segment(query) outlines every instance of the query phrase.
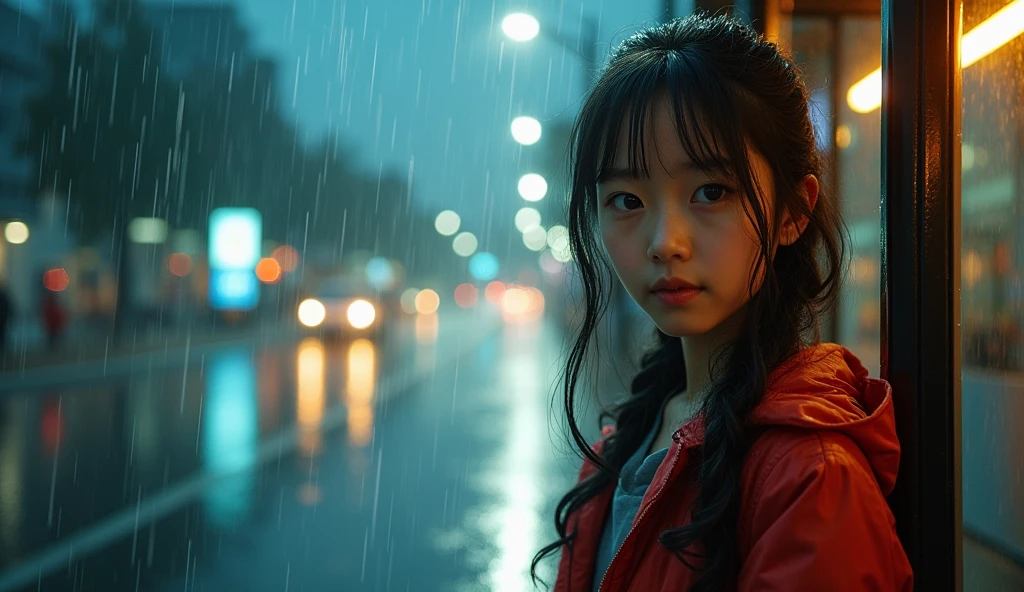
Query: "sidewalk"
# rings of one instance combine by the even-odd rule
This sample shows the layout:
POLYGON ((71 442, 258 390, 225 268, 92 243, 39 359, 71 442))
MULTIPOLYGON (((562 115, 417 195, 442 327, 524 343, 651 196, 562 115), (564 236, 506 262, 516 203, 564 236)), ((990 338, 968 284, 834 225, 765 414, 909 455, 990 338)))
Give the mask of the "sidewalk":
POLYGON ((49 350, 38 340, 24 338, 26 332, 9 335, 8 350, 0 355, 0 381, 38 369, 99 362, 111 359, 221 342, 249 339, 262 333, 285 336, 291 332, 298 333, 299 328, 288 319, 257 319, 237 324, 219 323, 211 319, 199 318, 187 324, 160 327, 154 326, 136 329, 119 338, 115 337, 111 327, 81 323, 68 333, 55 350, 49 350))
MULTIPOLYGON (((255 318, 239 324, 232 324, 210 318, 197 318, 186 324, 161 327, 154 325, 115 339, 111 328, 94 326, 91 331, 81 329, 68 335, 55 352, 14 342, 5 355, 0 355, 0 392, 18 392, 43 386, 106 377, 148 364, 173 364, 201 354, 212 347, 239 342, 250 342, 261 345, 294 342, 317 333, 302 327, 290 317, 275 318, 255 318)), ((453 307, 438 312, 442 321, 434 329, 432 338, 413 329, 417 322, 414 317, 398 319, 388 328, 389 338, 414 344, 423 336, 432 341, 438 340, 437 329, 444 335, 470 333, 479 326, 501 321, 495 312, 475 311, 467 313, 453 307)))

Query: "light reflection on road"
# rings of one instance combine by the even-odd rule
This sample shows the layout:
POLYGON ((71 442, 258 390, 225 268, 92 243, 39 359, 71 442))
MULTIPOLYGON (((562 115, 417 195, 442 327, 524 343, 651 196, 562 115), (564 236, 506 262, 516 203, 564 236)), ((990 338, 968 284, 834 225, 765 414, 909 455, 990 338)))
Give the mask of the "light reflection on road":
POLYGON ((437 342, 439 331, 439 313, 433 313, 429 314, 417 314, 415 321, 415 334, 418 343, 422 345, 431 345, 437 342))
MULTIPOLYGON (((473 367, 492 369, 494 376, 485 383, 459 392, 459 414, 476 418, 465 437, 483 456, 478 457, 467 450, 468 497, 478 501, 466 508, 459 522, 451 527, 433 531, 430 538, 432 546, 443 554, 465 555, 467 566, 476 576, 462 579, 445 588, 454 592, 483 589, 499 592, 525 592, 534 590, 529 574, 529 565, 536 550, 547 543, 544 525, 553 488, 560 490, 568 486, 567 478, 554 472, 550 456, 551 426, 547 413, 558 345, 549 332, 544 332, 537 321, 521 320, 506 327, 501 340, 483 345, 475 353, 473 367)), ((546 566, 542 566, 540 576, 551 579, 546 566)))
POLYGON ((376 350, 374 344, 364 339, 358 339, 349 346, 347 357, 346 385, 344 395, 344 403, 348 409, 347 422, 349 444, 360 447, 368 445, 373 435, 374 407, 374 396, 376 384, 376 350))
POLYGON ((215 354, 208 359, 205 370, 206 392, 203 415, 205 425, 200 432, 202 442, 201 455, 204 471, 223 477, 216 486, 206 488, 203 495, 203 504, 207 518, 212 525, 222 528, 230 528, 238 525, 248 517, 252 503, 255 464, 258 444, 258 424, 256 394, 256 376, 250 353, 241 349, 215 354))
POLYGON ((2 423, 0 431, 0 556, 13 557, 19 554, 22 525, 23 470, 22 461, 25 455, 23 443, 25 438, 26 422, 17 420, 12 414, 6 414, 7 421, 2 423))
POLYGON ((508 394, 505 398, 509 403, 503 445, 496 460, 491 466, 502 468, 484 473, 482 485, 496 503, 484 514, 480 527, 493 536, 499 553, 491 561, 488 571, 489 589, 498 592, 525 592, 533 588, 527 571, 533 552, 541 546, 541 512, 543 501, 539 486, 546 478, 543 473, 547 422, 545 403, 549 389, 544 380, 546 373, 541 363, 544 356, 538 355, 539 331, 523 331, 524 327, 505 331, 503 359, 500 365, 499 382, 508 394))
POLYGON ((324 346, 319 339, 312 337, 302 341, 298 347, 296 373, 297 395, 297 421, 300 432, 299 452, 305 457, 316 457, 322 448, 321 423, 323 419, 325 399, 325 357, 324 346))

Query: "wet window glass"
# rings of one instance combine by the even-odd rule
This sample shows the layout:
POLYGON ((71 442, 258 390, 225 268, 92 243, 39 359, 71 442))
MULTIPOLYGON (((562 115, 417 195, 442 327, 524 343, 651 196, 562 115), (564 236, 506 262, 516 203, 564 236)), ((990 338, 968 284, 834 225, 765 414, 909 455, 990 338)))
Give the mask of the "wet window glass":
POLYGON ((1015 435, 1024 410, 1020 405, 1022 358, 1021 328, 1024 292, 1022 282, 1021 201, 1024 193, 1024 39, 1021 35, 1024 19, 1024 3, 982 0, 964 2, 962 55, 963 93, 961 164, 962 218, 961 241, 962 439, 964 550, 964 590, 1019 589, 1024 579, 1024 514, 1019 507, 1019 478, 1024 470, 1024 457, 1015 435))
MULTIPOLYGON (((1024 460, 1012 444, 1015 422, 1021 411, 1015 401, 1016 375, 1021 369, 1021 289, 1018 217, 1024 139, 1024 117, 1021 113, 1024 43, 1020 35, 1021 2, 964 2, 961 291, 962 301, 964 590, 1018 589, 1024 581, 1024 516, 1016 508, 1016 476, 1024 469, 1024 460)), ((852 247, 850 266, 835 325, 837 340, 853 350, 874 375, 878 371, 879 339, 880 122, 878 81, 872 81, 880 64, 880 19, 857 16, 796 17, 787 24, 785 35, 812 82, 812 86, 833 94, 835 110, 832 162, 838 176, 837 190, 850 231, 852 247), (830 59, 838 69, 828 77, 830 59)))
POLYGON ((825 335, 851 349, 875 377, 879 372, 880 304, 880 114, 877 105, 862 105, 850 99, 853 88, 880 67, 880 18, 859 15, 803 16, 798 12, 784 22, 782 38, 791 48, 807 79, 812 100, 811 110, 819 147, 826 161, 825 188, 835 194, 839 200, 847 228, 850 249, 842 294, 836 304, 836 314, 823 328, 825 335))

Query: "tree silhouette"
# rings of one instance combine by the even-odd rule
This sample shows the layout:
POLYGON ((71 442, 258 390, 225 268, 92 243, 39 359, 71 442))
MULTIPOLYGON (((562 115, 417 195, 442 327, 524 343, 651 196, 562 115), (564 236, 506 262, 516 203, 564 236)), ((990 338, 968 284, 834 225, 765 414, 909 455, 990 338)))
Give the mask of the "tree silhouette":
POLYGON ((77 18, 66 19, 63 31, 44 50, 49 78, 42 92, 27 104, 28 130, 20 149, 38 159, 38 191, 49 190, 68 197, 75 225, 86 240, 116 229, 129 217, 165 214, 184 160, 181 118, 182 97, 178 88, 161 73, 158 61, 153 58, 153 32, 130 3, 103 1, 98 5, 96 26, 92 30, 81 27, 77 18))
POLYGON ((450 254, 450 243, 433 232, 433 220, 415 209, 406 176, 382 169, 373 174, 355 168, 341 137, 329 137, 311 148, 303 145, 293 124, 282 117, 276 93, 277 67, 273 61, 249 55, 236 56, 227 67, 222 62, 196 63, 172 75, 160 59, 167 31, 153 23, 140 0, 95 0, 93 27, 82 27, 73 12, 44 50, 48 81, 27 106, 27 131, 19 147, 38 163, 36 194, 52 192, 69 198, 70 224, 86 242, 113 236, 119 271, 119 303, 130 303, 124 258, 127 222, 136 217, 158 217, 173 227, 204 230, 212 209, 225 206, 254 207, 262 213, 266 238, 334 250, 339 258, 357 249, 402 260, 408 270, 434 274, 458 274, 460 262, 450 254))

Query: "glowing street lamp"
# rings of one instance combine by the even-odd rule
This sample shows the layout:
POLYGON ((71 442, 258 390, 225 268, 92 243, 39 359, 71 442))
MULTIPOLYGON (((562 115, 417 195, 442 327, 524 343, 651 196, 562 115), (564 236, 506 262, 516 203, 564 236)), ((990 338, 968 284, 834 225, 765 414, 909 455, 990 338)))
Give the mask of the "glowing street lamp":
POLYGON ((518 190, 522 198, 530 202, 536 202, 541 200, 545 197, 548 187, 546 180, 540 174, 530 173, 522 176, 518 184, 518 190))
POLYGON ((515 140, 522 145, 532 145, 539 141, 542 131, 541 123, 536 118, 525 116, 521 116, 514 119, 511 124, 511 132, 515 140))
POLYGON ((18 221, 14 221, 6 224, 4 231, 4 235, 7 241, 8 242, 16 245, 25 243, 28 239, 30 234, 28 226, 24 222, 18 221))
POLYGON ((544 250, 547 245, 547 231, 541 226, 537 225, 530 228, 523 234, 523 241, 526 247, 532 251, 538 252, 544 250))
POLYGON ((453 241, 453 249, 458 256, 465 257, 469 257, 477 251, 478 243, 477 238, 471 232, 462 232, 453 241))
POLYGON ((435 222, 435 229, 444 236, 452 236, 459 230, 461 223, 460 216, 455 212, 450 210, 446 210, 437 215, 435 222))
POLYGON ((515 226, 520 232, 524 232, 531 227, 541 223, 541 214, 535 208, 529 207, 522 207, 517 213, 515 217, 515 226))
POLYGON ((538 36, 540 30, 539 23, 533 16, 525 13, 513 13, 505 17, 502 22, 502 30, 511 39, 522 42, 531 40, 538 36))

